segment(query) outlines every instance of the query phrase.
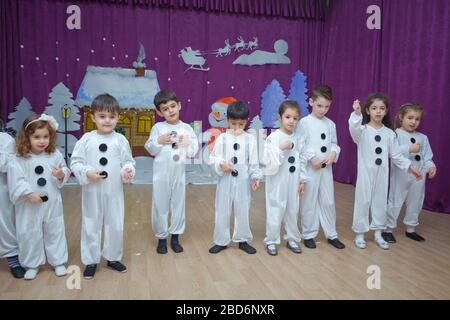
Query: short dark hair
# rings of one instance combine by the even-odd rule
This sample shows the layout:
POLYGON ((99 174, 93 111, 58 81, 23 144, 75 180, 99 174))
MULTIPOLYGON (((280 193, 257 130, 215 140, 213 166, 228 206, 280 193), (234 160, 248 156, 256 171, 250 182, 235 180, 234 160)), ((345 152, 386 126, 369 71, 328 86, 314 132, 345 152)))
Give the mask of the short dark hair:
POLYGON ((249 114, 249 110, 248 106, 245 102, 241 101, 235 101, 228 106, 227 111, 227 119, 248 120, 249 114))
POLYGON ((288 109, 295 109, 299 114, 301 116, 300 106, 299 105, 296 101, 292 100, 284 100, 280 105, 278 113, 280 117, 282 116, 284 112, 288 109))
POLYGON ((179 101, 174 91, 168 90, 161 90, 155 95, 154 100, 154 104, 157 110, 160 111, 160 108, 161 104, 164 104, 170 101, 175 101, 177 104, 179 101))
POLYGON ((311 97, 312 100, 316 100, 318 97, 322 97, 330 101, 332 101, 333 97, 332 90, 330 86, 324 84, 320 84, 316 86, 313 91, 311 97))
POLYGON ((91 113, 94 115, 96 111, 97 112, 104 111, 120 114, 120 107, 118 101, 112 96, 106 93, 105 94, 101 94, 97 96, 94 100, 91 105, 91 113))

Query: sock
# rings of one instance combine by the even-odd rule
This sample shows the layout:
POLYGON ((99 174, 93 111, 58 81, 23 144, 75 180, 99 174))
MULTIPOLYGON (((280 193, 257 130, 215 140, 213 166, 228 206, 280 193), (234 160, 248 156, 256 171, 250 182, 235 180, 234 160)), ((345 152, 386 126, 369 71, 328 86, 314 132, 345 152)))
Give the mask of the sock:
POLYGON ((408 225, 406 231, 409 233, 411 233, 415 232, 415 227, 409 226, 408 225))
POLYGON ((379 230, 375 230, 375 239, 377 239, 381 238, 381 232, 383 231, 379 230))
POLYGON ((364 241, 364 233, 359 233, 356 235, 356 239, 354 240, 359 241, 364 241))
POLYGON ((17 268, 15 267, 19 267, 21 266, 19 262, 18 256, 17 255, 12 257, 7 257, 8 265, 10 269, 17 268))

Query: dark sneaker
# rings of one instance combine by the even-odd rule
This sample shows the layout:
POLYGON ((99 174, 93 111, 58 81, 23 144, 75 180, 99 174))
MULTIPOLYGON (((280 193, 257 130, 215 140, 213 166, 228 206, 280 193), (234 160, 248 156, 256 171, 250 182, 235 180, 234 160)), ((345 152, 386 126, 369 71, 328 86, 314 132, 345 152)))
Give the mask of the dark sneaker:
POLYGON ((227 248, 227 246, 214 245, 214 246, 209 249, 209 253, 214 254, 216 254, 223 250, 227 248))
POLYGON ((25 273, 25 269, 20 266, 17 267, 11 268, 10 267, 10 271, 14 278, 20 279, 24 278, 25 273))
POLYGON ((127 267, 124 265, 119 261, 108 261, 107 264, 107 266, 119 272, 123 273, 127 272, 127 267))
POLYGON ((90 264, 92 265, 87 265, 84 271, 83 276, 86 279, 92 279, 94 276, 96 271, 97 265, 95 264, 90 264))
POLYGON ((333 239, 328 239, 328 243, 335 247, 335 248, 340 249, 344 249, 345 247, 345 245, 337 238, 333 239))
POLYGON ((255 254, 257 252, 255 248, 251 246, 246 242, 240 242, 239 245, 239 249, 243 250, 244 251, 249 254, 255 254))
POLYGON ((308 249, 312 249, 316 248, 316 244, 314 238, 310 239, 305 239, 304 242, 305 247, 310 248, 308 249))
POLYGON ((392 232, 382 232, 382 234, 381 235, 384 240, 389 243, 396 243, 396 240, 392 232))
POLYGON ((407 237, 416 241, 425 241, 425 240, 422 236, 418 235, 416 232, 408 233, 410 232, 405 232, 405 234, 407 237))
POLYGON ((183 248, 180 244, 178 239, 178 235, 177 234, 173 234, 171 238, 171 247, 174 252, 177 253, 183 252, 183 248))
POLYGON ((167 240, 165 239, 160 239, 158 240, 157 253, 162 254, 166 254, 167 252, 167 240))

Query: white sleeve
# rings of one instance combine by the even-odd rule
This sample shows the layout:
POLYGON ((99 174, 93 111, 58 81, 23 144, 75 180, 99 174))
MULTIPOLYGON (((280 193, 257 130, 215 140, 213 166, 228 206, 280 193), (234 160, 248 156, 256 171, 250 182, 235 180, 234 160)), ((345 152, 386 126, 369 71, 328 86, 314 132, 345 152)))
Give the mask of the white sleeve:
POLYGON ((300 183, 307 183, 308 180, 307 171, 306 169, 308 160, 306 157, 305 153, 305 149, 306 149, 304 140, 301 136, 298 140, 299 156, 299 161, 300 159, 299 166, 299 171, 300 183))
POLYGON ((398 143, 398 139, 396 137, 394 133, 389 139, 389 148, 390 156, 392 163, 398 167, 403 170, 407 170, 411 165, 411 161, 407 158, 402 155, 401 149, 398 143))
POLYGON ((338 144, 337 139, 336 126, 332 121, 331 126, 331 151, 333 151, 336 153, 336 157, 334 161, 335 164, 338 160, 340 153, 341 149, 338 144))
POLYGON ((309 148, 309 136, 308 132, 303 123, 304 122, 300 122, 298 126, 298 131, 301 139, 303 139, 304 145, 304 156, 308 162, 310 160, 315 156, 315 152, 313 148, 309 148))
POLYGON ((160 126, 156 125, 154 126, 153 126, 148 140, 147 141, 144 146, 151 156, 155 156, 160 152, 164 145, 162 145, 158 143, 158 139, 160 135, 158 127, 160 126))
POLYGON ((427 172, 429 169, 433 167, 436 168, 436 166, 434 162, 432 161, 433 155, 433 154, 429 141, 427 137, 425 137, 425 139, 423 149, 424 166, 424 170, 427 172))
POLYGON ((274 175, 278 173, 279 168, 282 164, 284 158, 283 152, 279 147, 279 139, 275 138, 273 134, 268 136, 264 143, 263 160, 262 162, 265 166, 265 175, 274 175))
POLYGON ((86 162, 86 147, 87 139, 82 137, 79 141, 76 142, 73 152, 71 156, 71 163, 70 167, 72 171, 78 180, 81 185, 86 185, 91 183, 87 176, 87 171, 96 171, 93 167, 88 165, 86 162))
POLYGON ((219 176, 223 176, 224 172, 221 170, 220 165, 224 160, 223 149, 224 140, 223 138, 223 134, 219 135, 215 142, 214 146, 209 158, 209 162, 213 167, 215 171, 219 176))
POLYGON ((354 112, 352 112, 348 121, 349 125, 349 130, 352 138, 355 143, 358 144, 362 131, 362 122, 363 118, 362 114, 358 115, 354 112))
POLYGON ((120 153, 121 173, 122 181, 125 183, 130 183, 133 179, 135 175, 135 161, 132 155, 131 149, 128 141, 125 137, 121 136, 119 140, 124 140, 119 142, 120 148, 120 153), (126 169, 132 170, 133 178, 132 178, 128 180, 124 179, 123 175, 126 169))
POLYGON ((249 140, 249 169, 249 173, 251 180, 263 179, 262 178, 262 172, 259 166, 258 152, 256 139, 252 135, 248 134, 249 140))
POLYGON ((64 177, 62 181, 61 181, 55 177, 51 176, 55 179, 56 184, 58 188, 62 188, 66 183, 69 177, 71 172, 69 168, 68 168, 64 159, 60 151, 56 149, 55 154, 57 165, 60 165, 64 173, 64 177))
POLYGON ((7 172, 7 181, 10 200, 14 205, 21 197, 33 192, 31 187, 26 178, 22 168, 18 162, 15 156, 10 156, 8 161, 7 172))

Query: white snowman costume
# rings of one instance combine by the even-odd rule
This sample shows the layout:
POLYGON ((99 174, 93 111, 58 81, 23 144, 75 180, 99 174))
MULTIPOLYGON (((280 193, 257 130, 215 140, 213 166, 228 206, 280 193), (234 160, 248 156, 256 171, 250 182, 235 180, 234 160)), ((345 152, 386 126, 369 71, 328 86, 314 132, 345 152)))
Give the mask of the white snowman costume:
POLYGON ((286 233, 283 240, 301 242, 301 236, 298 226, 298 219, 300 200, 298 191, 300 183, 306 183, 307 179, 306 172, 306 159, 304 155, 304 145, 298 135, 294 133, 289 135, 279 130, 269 134, 265 142, 264 149, 264 157, 266 181, 265 187, 266 203, 266 236, 264 241, 267 245, 274 244, 281 244, 280 231, 282 222, 286 233), (280 150, 279 145, 290 140, 293 144, 293 148, 286 150, 280 150))
MULTIPOLYGON (((10 200, 9 191, 8 184, 8 172, 10 172, 14 163, 15 143, 14 139, 6 133, 0 132, 0 216, 0 258, 5 258, 17 256, 19 253, 19 249, 16 234, 14 205, 10 200)), ((23 175, 20 177, 16 175, 15 189, 11 190, 14 197, 19 197, 32 192, 30 187, 24 179, 23 175)))
POLYGON ((397 144, 394 131, 384 126, 378 129, 376 129, 369 125, 362 125, 363 116, 353 112, 349 119, 349 128, 352 139, 357 145, 357 177, 355 195, 355 199, 352 230, 356 233, 361 234, 373 230, 386 230, 387 210, 388 183, 389 177, 389 157, 394 165, 405 171, 410 167, 411 161, 402 156, 397 144), (369 211, 370 209, 372 220, 369 225, 369 211))
POLYGON ((334 162, 337 162, 340 154, 340 148, 337 143, 336 127, 333 121, 326 117, 320 119, 312 115, 308 115, 300 120, 298 127, 298 132, 300 136, 305 142, 305 156, 308 160, 307 167, 308 184, 301 202, 302 226, 302 235, 305 240, 312 239, 316 237, 319 231, 319 226, 321 225, 327 238, 332 240, 338 237, 336 229, 336 216, 332 167, 331 165, 323 166, 318 170, 314 169, 310 161, 314 156, 323 161, 333 150, 336 154, 334 162))
POLYGON ((249 213, 251 198, 251 180, 262 179, 262 173, 259 167, 257 149, 257 145, 255 137, 246 132, 236 136, 225 131, 218 137, 215 143, 214 148, 210 156, 210 162, 214 167, 215 172, 219 175, 216 191, 215 206, 215 225, 213 239, 215 245, 226 246, 231 242, 230 233, 230 214, 234 211, 234 232, 232 238, 233 242, 250 242, 253 238, 250 228, 249 221, 249 213), (224 173, 221 169, 219 164, 224 161, 228 161, 235 171, 232 173, 224 173))
POLYGON ((8 176, 8 183, 11 187, 10 192, 11 201, 15 204, 17 241, 19 245, 19 261, 22 266, 29 269, 35 269, 46 262, 55 267, 66 263, 68 258, 63 209, 63 204, 60 190, 65 184, 70 173, 60 152, 57 150, 50 154, 45 152, 37 155, 30 152, 28 158, 15 156, 15 160, 17 164, 13 166, 12 174, 8 176), (36 204, 21 199, 22 194, 15 192, 17 179, 24 174, 32 192, 41 193, 47 196, 47 201, 36 204), (52 175, 52 169, 59 166, 60 165, 65 175, 62 181, 52 175))
POLYGON ((172 125, 164 121, 155 124, 152 128, 150 136, 145 145, 146 150, 155 157, 153 164, 153 182, 152 205, 152 228, 155 234, 158 239, 165 239, 170 234, 183 234, 185 229, 185 166, 187 158, 193 158, 196 154, 198 150, 198 143, 197 138, 191 126, 181 121, 177 125, 172 125), (158 144, 158 138, 162 135, 172 132, 177 133, 173 137, 173 143, 164 145, 158 144), (190 142, 188 149, 177 145, 177 140, 181 135, 187 136, 190 142), (169 216, 169 212, 171 212, 170 227, 168 224, 169 216))
POLYGON ((81 257, 83 265, 98 264, 102 256, 109 261, 118 261, 122 260, 123 250, 124 204, 123 183, 132 182, 123 178, 124 172, 128 169, 135 173, 135 161, 132 156, 128 140, 121 134, 114 132, 104 135, 92 131, 83 135, 81 139, 77 142, 71 157, 71 168, 82 187, 82 222, 81 245, 81 257), (87 172, 91 170, 97 172, 105 171, 107 175, 105 179, 92 183, 87 176, 87 172), (102 227, 104 227, 103 250, 101 248, 102 227))
POLYGON ((396 130, 398 144, 403 156, 410 159, 411 163, 422 173, 423 179, 417 181, 415 177, 393 165, 391 167, 390 187, 388 203, 387 228, 392 229, 397 228, 397 220, 402 206, 406 201, 406 209, 405 216, 403 221, 405 225, 414 227, 419 224, 418 218, 424 202, 425 194, 425 178, 429 168, 436 167, 432 159, 433 155, 427 136, 416 131, 410 133, 400 128, 396 130), (409 148, 416 143, 420 143, 420 151, 417 153, 410 153, 409 148))

